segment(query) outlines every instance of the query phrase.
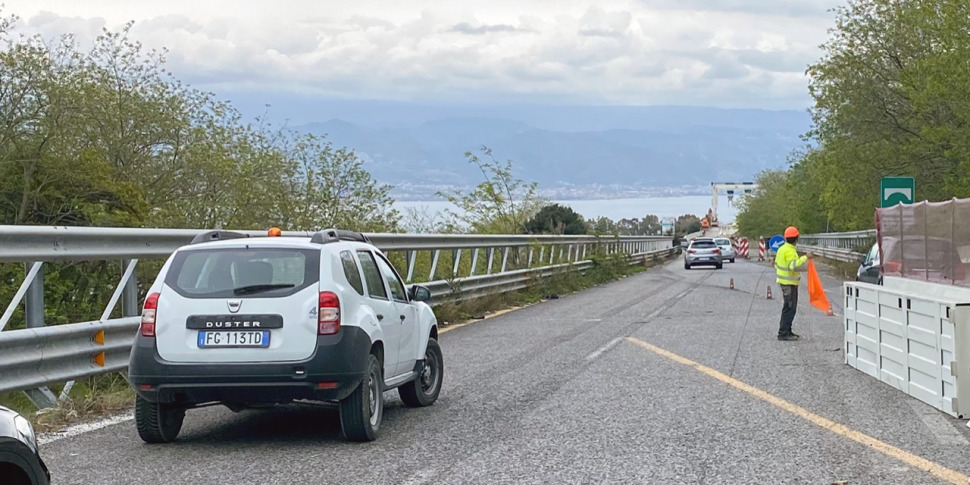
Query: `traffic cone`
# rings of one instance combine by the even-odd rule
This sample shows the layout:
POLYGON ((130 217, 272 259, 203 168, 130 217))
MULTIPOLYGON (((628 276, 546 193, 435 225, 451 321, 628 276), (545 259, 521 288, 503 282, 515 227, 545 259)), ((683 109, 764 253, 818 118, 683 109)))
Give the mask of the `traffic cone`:
POLYGON ((730 280, 730 289, 734 290, 734 281, 732 277, 730 280))
POLYGON ((771 287, 770 284, 767 288, 767 290, 766 299, 771 300, 772 298, 771 287))

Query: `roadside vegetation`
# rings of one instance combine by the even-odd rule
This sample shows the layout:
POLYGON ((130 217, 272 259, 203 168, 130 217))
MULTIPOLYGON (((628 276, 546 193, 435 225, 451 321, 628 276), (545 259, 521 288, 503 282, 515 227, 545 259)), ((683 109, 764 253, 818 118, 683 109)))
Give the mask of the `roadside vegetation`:
POLYGON ((914 176, 917 200, 938 201, 970 197, 970 66, 970 46, 965 35, 970 27, 970 7, 964 0, 852 0, 834 11, 835 25, 823 46, 823 56, 809 67, 813 127, 805 136, 805 147, 791 155, 787 170, 769 170, 757 176, 758 194, 745 200, 736 221, 740 232, 751 237, 780 233, 787 225, 797 225, 803 233, 873 229, 875 208, 879 205, 879 180, 886 176, 914 176))

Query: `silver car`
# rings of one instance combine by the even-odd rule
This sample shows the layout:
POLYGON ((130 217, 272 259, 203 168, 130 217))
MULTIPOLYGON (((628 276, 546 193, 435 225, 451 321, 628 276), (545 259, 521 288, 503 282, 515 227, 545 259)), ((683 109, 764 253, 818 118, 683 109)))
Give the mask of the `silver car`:
POLYGON ((691 241, 687 249, 684 253, 684 267, 689 270, 694 266, 715 266, 716 269, 721 269, 723 265, 723 256, 721 250, 712 238, 698 238, 691 241))
POLYGON ((715 238, 714 241, 721 250, 722 255, 722 259, 732 263, 734 263, 736 258, 736 251, 733 245, 731 240, 728 238, 715 238))

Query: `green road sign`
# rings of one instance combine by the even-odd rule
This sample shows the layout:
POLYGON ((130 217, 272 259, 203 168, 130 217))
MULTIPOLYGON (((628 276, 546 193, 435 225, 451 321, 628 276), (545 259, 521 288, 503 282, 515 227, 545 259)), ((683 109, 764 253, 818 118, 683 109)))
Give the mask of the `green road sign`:
POLYGON ((907 204, 913 204, 915 195, 915 183, 913 177, 884 177, 881 181, 881 207, 884 208, 894 206, 900 203, 907 204))

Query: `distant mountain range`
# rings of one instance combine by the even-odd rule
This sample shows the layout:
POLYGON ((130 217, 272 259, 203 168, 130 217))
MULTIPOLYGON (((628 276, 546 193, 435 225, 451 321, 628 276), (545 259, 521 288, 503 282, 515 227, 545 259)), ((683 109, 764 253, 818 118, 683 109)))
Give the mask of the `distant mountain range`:
POLYGON ((611 190, 631 189, 649 195, 658 193, 657 188, 709 186, 712 181, 733 182, 750 181, 762 169, 784 167, 790 151, 804 144, 799 137, 811 127, 807 112, 719 109, 698 107, 538 106, 422 107, 398 103, 342 101, 316 111, 318 116, 332 115, 329 121, 308 123, 294 128, 326 135, 335 145, 351 147, 366 160, 368 169, 378 180, 395 185, 399 198, 419 199, 443 188, 476 185, 482 176, 462 155, 488 145, 500 161, 512 158, 517 176, 574 198, 599 197, 611 190))

